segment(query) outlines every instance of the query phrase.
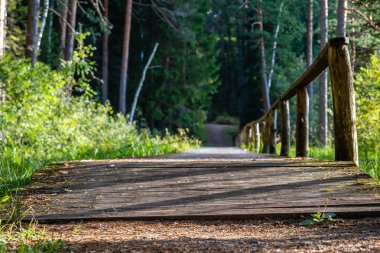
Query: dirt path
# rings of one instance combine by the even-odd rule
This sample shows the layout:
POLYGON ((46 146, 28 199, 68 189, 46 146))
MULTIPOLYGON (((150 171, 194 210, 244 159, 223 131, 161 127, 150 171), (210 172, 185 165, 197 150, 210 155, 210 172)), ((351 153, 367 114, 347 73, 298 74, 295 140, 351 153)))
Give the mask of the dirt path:
POLYGON ((274 220, 222 221, 133 221, 74 223, 62 225, 49 225, 45 227, 50 235, 66 240, 71 246, 71 252, 191 252, 317 252, 380 252, 380 218, 366 218, 355 220, 340 220, 334 224, 328 224, 320 226, 302 227, 297 224, 302 220, 274 220))
POLYGON ((235 127, 231 125, 211 124, 206 124, 205 127, 206 127, 207 141, 206 139, 207 145, 215 147, 230 147, 234 146, 234 140, 233 142, 234 135, 234 131, 235 127))

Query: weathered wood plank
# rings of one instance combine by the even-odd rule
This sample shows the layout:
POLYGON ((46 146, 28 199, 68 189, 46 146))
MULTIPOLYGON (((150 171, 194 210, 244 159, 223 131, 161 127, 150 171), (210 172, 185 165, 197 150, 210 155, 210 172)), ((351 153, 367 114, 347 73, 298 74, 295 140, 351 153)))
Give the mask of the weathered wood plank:
POLYGON ((227 217, 232 218, 271 216, 289 216, 322 211, 327 204, 327 209, 341 214, 372 215, 380 214, 380 190, 371 186, 371 180, 350 162, 323 162, 306 159, 269 158, 265 156, 255 159, 242 159, 229 163, 227 159, 186 159, 180 156, 170 156, 165 159, 161 158, 94 161, 86 161, 60 164, 50 169, 38 172, 25 195, 25 203, 35 211, 29 218, 34 217, 41 221, 49 222, 94 219, 110 219, 205 218, 227 217))

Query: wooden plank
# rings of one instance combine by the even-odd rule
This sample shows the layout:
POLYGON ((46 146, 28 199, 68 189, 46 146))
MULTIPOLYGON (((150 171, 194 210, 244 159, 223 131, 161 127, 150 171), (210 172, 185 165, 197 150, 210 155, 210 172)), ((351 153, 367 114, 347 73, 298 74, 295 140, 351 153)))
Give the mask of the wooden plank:
POLYGON ((152 159, 134 159, 64 163, 57 167, 38 172, 25 195, 25 204, 35 211, 25 219, 36 217, 39 221, 49 222, 94 219, 147 219, 212 218, 223 217, 232 218, 272 216, 289 216, 320 211, 326 208, 342 214, 373 215, 380 213, 380 189, 371 186, 371 180, 349 162, 320 162, 307 159, 270 159, 264 158, 255 160, 245 159, 230 164, 224 159, 212 159, 199 161, 195 159, 173 159, 168 156, 165 162, 162 158, 152 159))

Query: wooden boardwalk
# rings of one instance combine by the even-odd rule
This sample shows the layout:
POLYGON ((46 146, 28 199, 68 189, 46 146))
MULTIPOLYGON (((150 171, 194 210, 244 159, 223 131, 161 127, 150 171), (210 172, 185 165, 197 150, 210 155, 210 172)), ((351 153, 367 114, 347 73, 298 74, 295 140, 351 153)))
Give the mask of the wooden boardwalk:
POLYGON ((154 157, 142 159, 133 159, 73 162, 58 164, 35 174, 33 182, 26 191, 25 204, 30 207, 30 214, 26 219, 34 217, 40 221, 45 222, 96 219, 126 219, 241 218, 248 218, 278 216, 298 216, 304 214, 327 211, 335 212, 340 216, 365 216, 380 215, 380 188, 373 185, 373 181, 350 163, 344 162, 323 162, 307 159, 289 159, 263 155, 257 156, 236 148, 206 148, 191 152, 163 157, 154 157))

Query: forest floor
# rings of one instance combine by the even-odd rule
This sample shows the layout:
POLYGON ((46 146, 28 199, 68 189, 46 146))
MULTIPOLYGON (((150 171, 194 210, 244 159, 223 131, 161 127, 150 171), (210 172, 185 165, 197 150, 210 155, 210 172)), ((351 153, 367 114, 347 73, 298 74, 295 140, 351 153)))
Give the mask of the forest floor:
POLYGON ((304 227, 297 224, 303 220, 291 219, 268 219, 237 221, 129 221, 90 222, 47 225, 39 225, 46 229, 48 235, 56 239, 62 239, 66 241, 70 248, 68 252, 206 252, 380 252, 380 218, 365 218, 361 219, 347 219, 339 220, 335 223, 304 227))

